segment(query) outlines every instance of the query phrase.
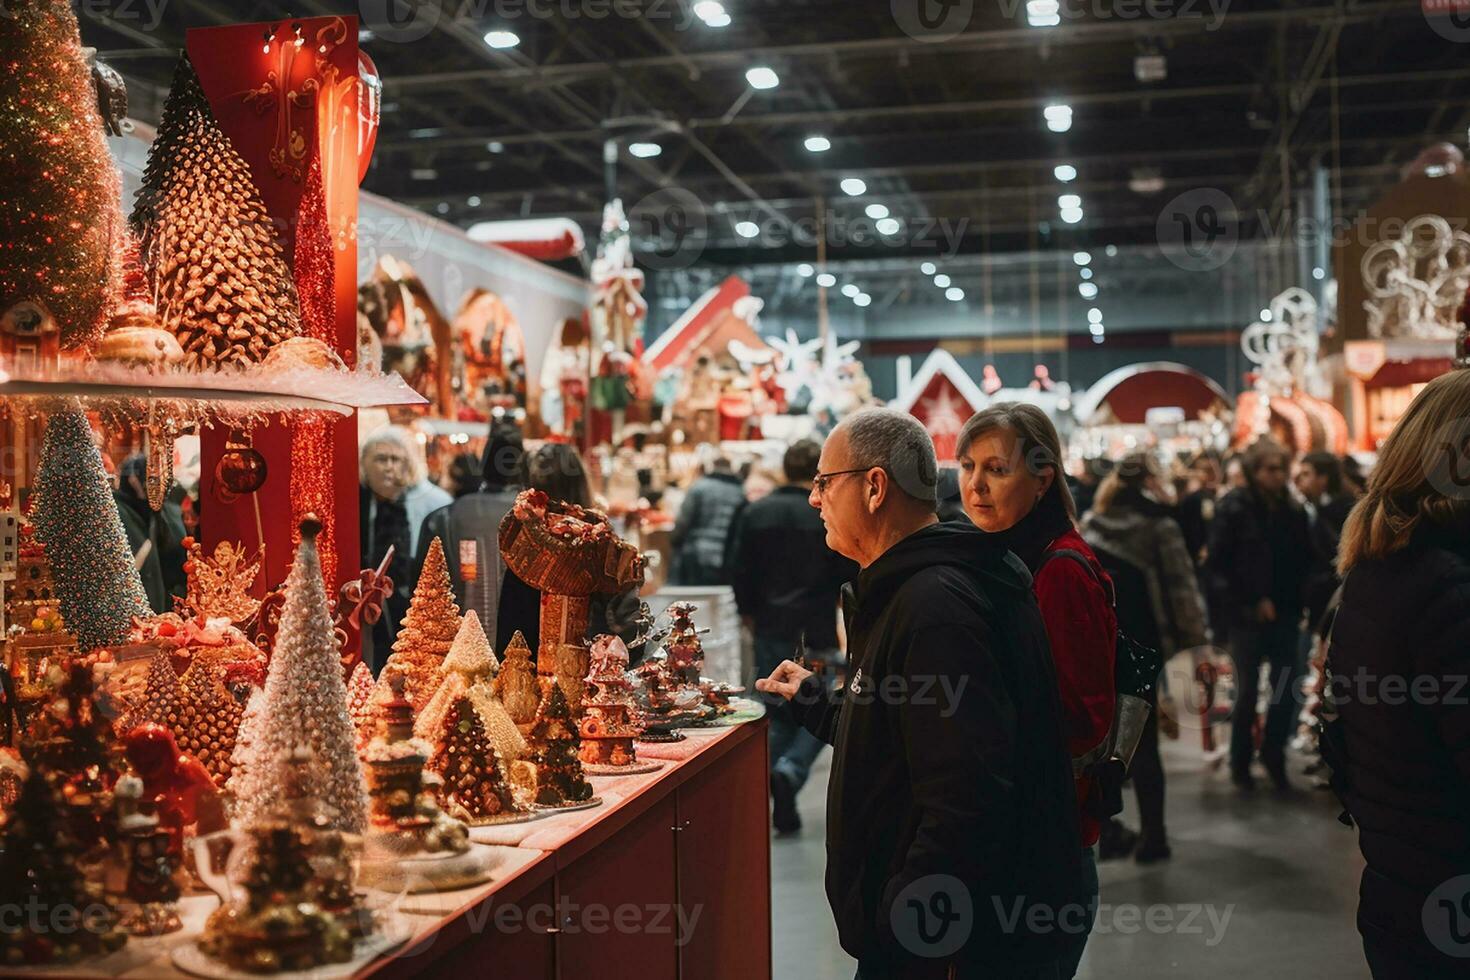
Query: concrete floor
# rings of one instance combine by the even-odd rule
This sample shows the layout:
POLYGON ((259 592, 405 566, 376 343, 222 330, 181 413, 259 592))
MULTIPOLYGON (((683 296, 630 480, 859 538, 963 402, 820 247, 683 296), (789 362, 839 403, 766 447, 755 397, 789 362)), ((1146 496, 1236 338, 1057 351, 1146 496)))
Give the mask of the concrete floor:
MULTIPOLYGON (((1234 792, 1224 768, 1208 770, 1195 741, 1165 743, 1168 796, 1167 820, 1174 857, 1169 862, 1141 868, 1130 859, 1101 864, 1101 912, 1077 976, 1086 980, 1126 977, 1135 980, 1170 977, 1270 980, 1291 977, 1331 977, 1335 980, 1367 980, 1368 975, 1354 921, 1361 862, 1354 831, 1340 825, 1329 793, 1307 788, 1311 782, 1294 762, 1292 775, 1299 788, 1284 797, 1263 789, 1246 798, 1234 792)), ((774 976, 779 980, 851 980, 856 964, 839 949, 822 885, 824 808, 828 753, 823 754, 799 800, 804 827, 800 835, 772 840, 774 976)), ((1125 821, 1138 826, 1130 792, 1125 821)))

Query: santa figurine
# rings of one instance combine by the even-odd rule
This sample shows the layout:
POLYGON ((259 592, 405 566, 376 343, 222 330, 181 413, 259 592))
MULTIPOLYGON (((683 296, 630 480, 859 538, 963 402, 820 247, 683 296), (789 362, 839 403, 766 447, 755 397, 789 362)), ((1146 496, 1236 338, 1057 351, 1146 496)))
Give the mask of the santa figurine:
POLYGON ((149 722, 133 727, 124 738, 124 753, 133 770, 143 782, 143 803, 151 806, 161 826, 169 835, 169 849, 176 859, 182 860, 184 828, 197 824, 197 833, 204 834, 226 827, 224 811, 214 782, 209 773, 198 760, 179 749, 172 731, 161 725, 149 722))

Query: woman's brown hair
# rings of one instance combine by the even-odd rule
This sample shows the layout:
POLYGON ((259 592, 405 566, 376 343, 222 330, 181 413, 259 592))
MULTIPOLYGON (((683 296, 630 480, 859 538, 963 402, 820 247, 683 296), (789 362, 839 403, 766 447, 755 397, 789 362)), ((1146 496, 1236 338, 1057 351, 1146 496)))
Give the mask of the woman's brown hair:
POLYGON ((963 425, 957 441, 956 455, 963 457, 976 438, 995 429, 1007 429, 1016 436, 1020 461, 1035 475, 1048 468, 1052 469, 1053 477, 1048 496, 1055 495, 1060 501, 1068 517, 1075 522, 1077 518, 1076 507, 1068 486, 1063 468, 1060 438, 1050 418, 1037 406, 1020 402, 999 402, 979 411, 963 425))
POLYGON ((1382 558, 1406 546, 1421 524, 1462 531, 1470 529, 1470 462, 1470 370, 1458 370, 1434 379, 1417 395, 1382 446, 1363 497, 1354 508, 1344 526, 1338 554, 1339 574, 1345 574, 1358 562, 1382 558))

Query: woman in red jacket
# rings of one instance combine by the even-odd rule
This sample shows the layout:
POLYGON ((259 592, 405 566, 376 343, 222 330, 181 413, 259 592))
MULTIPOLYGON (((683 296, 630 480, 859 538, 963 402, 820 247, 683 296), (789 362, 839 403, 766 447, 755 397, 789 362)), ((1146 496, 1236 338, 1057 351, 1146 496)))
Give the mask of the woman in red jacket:
MULTIPOLYGON (((1114 666, 1117 625, 1109 597, 1108 576, 1076 528, 1076 508, 1062 473, 1060 439, 1050 419, 1037 407, 1022 403, 998 403, 976 414, 962 428, 957 445, 964 509, 973 522, 984 531, 1005 535, 1007 547, 1025 562, 1033 576, 1035 593, 1049 636, 1059 689, 1064 734, 1075 763, 1106 741, 1115 709, 1114 666)), ((1095 897, 1098 889, 1095 851, 1101 827, 1084 806, 1093 788, 1089 777, 1080 776, 1076 786, 1083 861, 1095 897)), ((1073 976, 1093 923, 1097 902, 1094 896, 1070 961, 1063 964, 1062 977, 1073 976)))

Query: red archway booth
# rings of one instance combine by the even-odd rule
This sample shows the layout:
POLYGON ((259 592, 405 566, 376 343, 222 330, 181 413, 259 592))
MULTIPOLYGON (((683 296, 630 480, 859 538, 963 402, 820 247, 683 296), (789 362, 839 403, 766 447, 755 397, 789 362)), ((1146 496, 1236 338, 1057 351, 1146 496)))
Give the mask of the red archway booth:
POLYGON ((1348 341, 1340 358, 1341 375, 1338 383, 1344 387, 1357 449, 1374 452, 1391 431, 1411 401, 1424 385, 1453 368, 1453 342, 1388 340, 1384 341, 1348 341))
POLYGON ((1163 407, 1182 408, 1186 419, 1197 418, 1219 403, 1230 404, 1230 399, 1222 387, 1204 374, 1185 365, 1171 362, 1145 362, 1119 368, 1098 380, 1078 402, 1077 418, 1082 425, 1093 424, 1095 415, 1106 406, 1110 413, 1110 421, 1125 424, 1145 424, 1148 410, 1163 407))

